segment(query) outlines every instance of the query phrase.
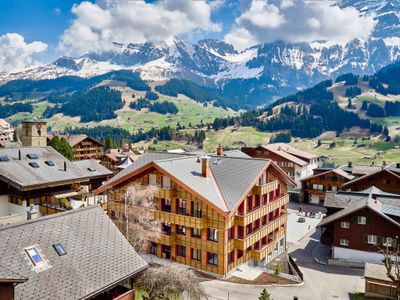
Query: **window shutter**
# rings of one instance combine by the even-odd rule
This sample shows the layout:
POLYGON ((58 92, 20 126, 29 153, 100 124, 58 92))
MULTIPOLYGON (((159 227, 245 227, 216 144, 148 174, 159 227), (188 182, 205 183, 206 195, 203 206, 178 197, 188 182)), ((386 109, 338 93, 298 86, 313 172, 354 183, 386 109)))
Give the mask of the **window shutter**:
POLYGON ((363 234, 363 243, 367 244, 368 242, 368 235, 367 234, 363 234))
MULTIPOLYGON (((382 237, 381 236, 377 236, 377 245, 381 245, 382 243, 382 237)), ((367 223, 368 225, 368 220, 367 223)))
POLYGON ((397 239, 396 238, 392 238, 392 248, 397 248, 397 239))
POLYGON ((353 216, 353 222, 357 224, 358 223, 357 220, 357 216, 353 216))
POLYGON ((371 224, 370 218, 366 217, 366 224, 371 224))

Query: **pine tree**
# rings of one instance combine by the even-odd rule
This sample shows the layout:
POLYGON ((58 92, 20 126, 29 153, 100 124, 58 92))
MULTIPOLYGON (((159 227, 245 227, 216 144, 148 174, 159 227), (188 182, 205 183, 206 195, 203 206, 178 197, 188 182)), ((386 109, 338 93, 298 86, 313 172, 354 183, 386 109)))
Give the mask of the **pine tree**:
POLYGON ((352 103, 351 98, 348 98, 348 102, 347 107, 349 109, 353 109, 353 107, 352 103))
POLYGON ((265 288, 264 288, 261 293, 258 299, 261 300, 273 300, 270 297, 270 295, 265 288))
POLYGON ((49 143, 48 145, 52 147, 61 154, 69 160, 73 160, 74 156, 72 147, 70 145, 64 138, 61 138, 57 136, 55 136, 49 143))
POLYGON ((364 100, 362 103, 361 110, 367 110, 368 108, 368 102, 364 100))
POLYGON ((105 146, 106 150, 112 149, 113 147, 114 142, 113 141, 111 137, 109 136, 108 135, 105 142, 105 146))
POLYGON ((18 142, 18 135, 16 130, 14 130, 13 135, 13 142, 18 142))

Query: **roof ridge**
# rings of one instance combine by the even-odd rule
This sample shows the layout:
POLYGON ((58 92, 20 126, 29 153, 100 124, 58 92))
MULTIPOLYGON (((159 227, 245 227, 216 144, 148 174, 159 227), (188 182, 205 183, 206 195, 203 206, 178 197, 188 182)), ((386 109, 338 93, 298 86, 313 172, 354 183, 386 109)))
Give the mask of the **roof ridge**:
POLYGON ((74 209, 60 213, 57 213, 41 217, 31 220, 26 220, 16 223, 0 226, 0 232, 8 229, 18 227, 37 222, 46 221, 46 220, 55 218, 59 217, 63 217, 71 214, 78 213, 85 210, 95 209, 96 208, 100 209, 100 206, 96 205, 92 205, 84 207, 75 209, 74 209))
POLYGON ((185 159, 187 159, 191 158, 192 159, 196 157, 190 156, 183 156, 181 157, 176 157, 161 159, 152 161, 155 163, 161 162, 174 161, 185 159))

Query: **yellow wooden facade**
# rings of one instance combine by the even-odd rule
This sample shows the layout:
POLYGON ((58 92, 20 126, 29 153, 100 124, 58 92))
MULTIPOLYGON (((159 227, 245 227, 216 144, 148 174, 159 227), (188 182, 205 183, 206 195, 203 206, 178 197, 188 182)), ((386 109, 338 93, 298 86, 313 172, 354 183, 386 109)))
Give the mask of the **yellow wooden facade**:
POLYGON ((108 195, 108 214, 114 220, 118 227, 123 228, 124 205, 122 201, 122 192, 129 184, 140 184, 145 186, 149 184, 149 174, 156 174, 158 190, 156 198, 157 208, 154 212, 155 219, 171 224, 171 235, 162 235, 156 243, 156 255, 161 258, 168 258, 163 249, 170 246, 170 260, 224 276, 239 265, 250 260, 258 260, 271 259, 277 255, 276 249, 279 242, 282 250, 286 244, 284 239, 286 232, 288 195, 286 185, 271 174, 267 176, 273 180, 265 184, 249 187, 250 192, 242 201, 244 201, 245 213, 240 214, 237 210, 230 212, 221 212, 209 202, 196 196, 193 192, 186 189, 176 183, 174 178, 170 178, 170 186, 162 189, 162 179, 164 175, 158 170, 151 169, 138 177, 129 181, 119 187, 115 187, 114 192, 108 195), (238 235, 238 226, 245 227, 256 220, 260 221, 260 228, 240 239, 238 235), (265 197, 269 200, 265 205, 261 200, 261 205, 247 213, 247 204, 249 197, 254 204, 256 197, 265 197), (186 200, 186 211, 185 215, 177 213, 177 199, 186 200), (192 207, 197 202, 201 202, 201 218, 191 216, 192 207), (217 241, 212 241, 208 239, 208 229, 217 229, 217 241), (170 211, 162 211, 162 199, 170 199, 171 207, 170 211), (213 265, 208 262, 208 253, 217 254, 217 264, 213 265), (201 250, 201 260, 192 259, 192 250, 201 250), (281 194, 270 202, 270 192, 275 192, 279 185, 281 194), (178 245, 185 247, 185 256, 179 256, 177 252, 178 245), (260 245, 263 238, 267 239, 268 243, 262 247, 255 249, 254 245, 258 242, 260 245), (270 222, 269 215, 274 209, 280 214, 270 222), (177 226, 183 226, 187 229, 184 235, 177 232, 177 226), (192 237, 192 229, 200 230, 201 237, 192 237), (235 227, 233 238, 228 238, 231 227, 235 227), (269 219, 265 224, 261 225, 261 220, 265 215, 269 219), (239 252, 243 252, 241 257, 238 257, 239 252), (234 258, 229 261, 229 257, 234 258))

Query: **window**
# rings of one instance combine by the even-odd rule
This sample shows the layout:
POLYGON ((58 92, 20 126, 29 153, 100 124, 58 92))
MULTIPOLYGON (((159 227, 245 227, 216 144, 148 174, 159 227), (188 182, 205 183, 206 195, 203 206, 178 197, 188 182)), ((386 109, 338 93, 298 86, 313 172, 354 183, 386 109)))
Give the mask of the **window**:
POLYGON ((200 217, 202 217, 202 207, 201 202, 196 202, 192 201, 192 207, 191 205, 192 215, 191 213, 192 217, 202 218, 200 217))
POLYGON ((95 172, 97 170, 95 168, 89 167, 86 169, 91 172, 95 172))
POLYGON ((177 199, 177 213, 182 215, 186 215, 186 200, 181 199, 177 199))
POLYGON ((38 156, 34 153, 30 153, 25 156, 28 157, 30 159, 38 159, 38 156))
POLYGON ((234 262, 234 250, 233 250, 229 253, 228 254, 228 263, 230 263, 234 262))
POLYGON ((178 256, 185 257, 186 255, 186 247, 181 245, 177 245, 176 248, 176 255, 178 256))
POLYGON ((341 229, 342 228, 346 228, 346 229, 350 227, 350 226, 349 222, 342 221, 340 224, 341 229))
POLYGON ((195 238, 201 238, 201 229, 192 228, 191 233, 192 233, 191 236, 195 238))
POLYGON ((49 166, 55 166, 54 162, 51 160, 47 160, 46 162, 45 160, 45 164, 49 166))
POLYGON ((170 235, 171 233, 171 224, 166 222, 164 223, 162 223, 162 234, 166 235, 170 235))
POLYGON ((150 244, 150 246, 149 253, 153 255, 156 255, 157 253, 157 244, 153 242, 150 244))
POLYGON ((355 222, 358 224, 365 225, 365 224, 369 224, 369 220, 364 216, 358 216, 355 218, 355 222))
POLYGON ((376 245, 378 242, 378 237, 375 235, 368 235, 368 238, 367 243, 369 244, 376 245))
POLYGON ((201 261, 201 250, 196 249, 192 249, 192 260, 201 261))
POLYGON ((163 188, 167 188, 167 189, 171 187, 171 182, 169 177, 167 176, 163 176, 162 179, 162 186, 163 188))
POLYGON ((62 256, 67 254, 64 248, 61 243, 58 243, 54 245, 53 246, 59 256, 62 256))
POLYGON ((340 245, 344 246, 348 246, 349 244, 349 240, 345 239, 340 239, 340 245))
POLYGON ((186 230, 184 226, 181 226, 177 225, 177 233, 183 235, 187 234, 186 233, 186 230))
POLYGON ((167 212, 171 212, 171 200, 169 199, 161 199, 161 210, 167 212))
POLYGON ((218 231, 217 229, 209 228, 208 229, 208 240, 216 242, 218 241, 218 231))
POLYGON ((33 247, 31 248, 26 249, 26 252, 31 260, 34 266, 35 266, 39 265, 43 263, 43 259, 42 258, 36 249, 36 248, 33 247))
POLYGON ((30 162, 29 165, 33 168, 39 168, 39 166, 37 162, 30 162))
POLYGON ((384 236, 382 245, 388 247, 392 247, 392 238, 390 237, 385 237, 384 236))
POLYGON ((234 239, 235 235, 235 228, 233 225, 230 229, 229 227, 228 234, 228 240, 230 240, 234 239))
POLYGON ((156 174, 149 174, 149 185, 155 186, 157 185, 156 180, 156 174))
POLYGON ((208 260, 207 258, 208 264, 209 264, 217 266, 218 265, 218 261, 217 257, 218 258, 217 254, 213 253, 207 252, 207 254, 208 260))

